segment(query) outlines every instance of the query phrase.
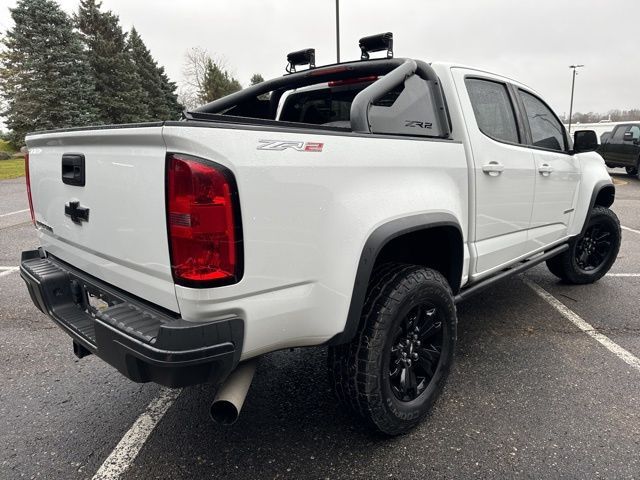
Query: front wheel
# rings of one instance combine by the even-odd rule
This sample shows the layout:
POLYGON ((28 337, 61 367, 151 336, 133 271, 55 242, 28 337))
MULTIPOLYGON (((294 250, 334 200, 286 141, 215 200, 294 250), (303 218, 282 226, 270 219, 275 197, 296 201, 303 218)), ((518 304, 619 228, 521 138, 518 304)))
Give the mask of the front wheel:
POLYGON ((638 168, 636 167, 627 166, 625 168, 627 175, 632 176, 637 176, 638 174, 638 168))
POLYGON ((341 403, 357 414, 376 430, 387 435, 398 435, 414 427, 429 410, 442 390, 453 360, 457 319, 452 292, 445 278, 437 271, 417 266, 394 264, 384 264, 374 272, 367 296, 359 329, 351 343, 330 348, 328 357, 331 382, 341 403))
POLYGON ((547 260, 547 266, 551 272, 565 282, 573 284, 583 284, 592 283, 600 279, 608 272, 615 261, 621 244, 621 232, 619 220, 613 211, 601 206, 595 206, 584 234, 572 240, 569 244, 570 248, 557 256, 547 260))

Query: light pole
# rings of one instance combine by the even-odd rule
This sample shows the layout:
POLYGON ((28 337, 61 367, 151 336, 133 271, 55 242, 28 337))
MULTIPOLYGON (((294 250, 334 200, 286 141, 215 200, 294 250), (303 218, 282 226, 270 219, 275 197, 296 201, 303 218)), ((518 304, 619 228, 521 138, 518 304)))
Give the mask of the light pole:
POLYGON ((336 0, 336 41, 337 63, 340 63, 340 40, 339 9, 339 0, 336 0))
POLYGON ((572 81, 571 93, 570 108, 569 115, 568 134, 570 135, 571 131, 572 113, 573 104, 574 96, 575 78, 577 74, 576 70, 585 66, 583 65, 572 65, 568 67, 573 70, 572 81))

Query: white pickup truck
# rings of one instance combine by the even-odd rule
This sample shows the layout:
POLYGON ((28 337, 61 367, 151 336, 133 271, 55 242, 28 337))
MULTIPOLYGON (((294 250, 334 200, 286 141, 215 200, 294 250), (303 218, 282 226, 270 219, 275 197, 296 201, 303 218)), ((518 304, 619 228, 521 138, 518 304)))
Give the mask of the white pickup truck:
POLYGON ((565 283, 591 283, 602 277, 615 261, 621 241, 619 222, 610 209, 616 191, 599 154, 594 132, 580 131, 570 140, 559 119, 535 91, 515 80, 474 68, 399 58, 368 59, 368 53, 388 44, 388 34, 362 39, 363 60, 314 68, 312 49, 289 55, 290 73, 207 104, 178 121, 39 132, 28 135, 27 183, 32 216, 42 246, 22 254, 21 271, 35 305, 71 336, 78 357, 94 353, 136 382, 154 382, 174 388, 210 381, 221 386, 211 414, 223 422, 232 422, 239 413, 259 355, 295 347, 327 345, 330 375, 339 401, 379 431, 392 435, 404 432, 420 421, 440 392, 451 368, 456 340, 456 303, 498 280, 544 262, 565 283), (295 67, 309 63, 311 68, 295 72, 295 67))

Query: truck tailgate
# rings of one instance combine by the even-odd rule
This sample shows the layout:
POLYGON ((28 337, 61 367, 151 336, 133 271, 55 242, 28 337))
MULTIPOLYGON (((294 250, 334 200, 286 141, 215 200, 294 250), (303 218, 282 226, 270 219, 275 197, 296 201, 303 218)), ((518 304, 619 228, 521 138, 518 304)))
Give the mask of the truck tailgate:
POLYGON ((30 182, 36 223, 43 247, 47 252, 85 272, 141 298, 176 312, 178 308, 170 266, 165 207, 165 165, 166 149, 162 136, 162 126, 157 123, 136 126, 38 134, 28 136, 30 182), (84 186, 80 180, 84 172, 84 186))

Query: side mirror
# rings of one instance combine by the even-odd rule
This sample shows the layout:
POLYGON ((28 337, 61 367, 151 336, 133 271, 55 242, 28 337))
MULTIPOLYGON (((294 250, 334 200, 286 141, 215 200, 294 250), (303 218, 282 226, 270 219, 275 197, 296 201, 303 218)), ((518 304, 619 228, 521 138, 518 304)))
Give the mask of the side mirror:
POLYGON ((629 131, 624 133, 623 138, 624 141, 632 141, 633 139, 633 133, 629 131))
POLYGON ((598 150, 598 144, 596 132, 592 130, 579 130, 574 132, 574 138, 573 153, 578 153, 594 151, 598 150))

